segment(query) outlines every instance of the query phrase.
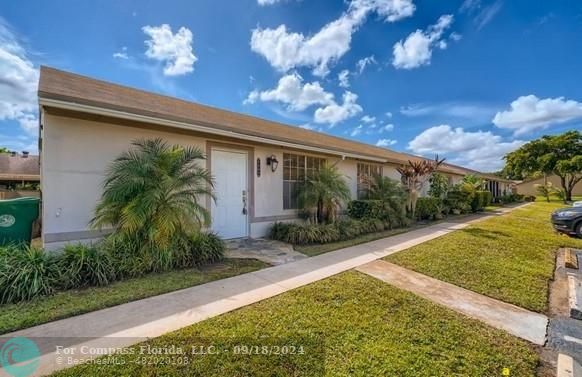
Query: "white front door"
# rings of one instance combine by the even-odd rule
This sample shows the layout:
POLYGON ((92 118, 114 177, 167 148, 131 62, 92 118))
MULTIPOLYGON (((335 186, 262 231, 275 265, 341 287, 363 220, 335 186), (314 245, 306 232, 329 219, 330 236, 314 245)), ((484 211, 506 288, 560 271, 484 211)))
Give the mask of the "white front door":
POLYGON ((227 239, 245 237, 248 235, 248 213, 247 156, 246 152, 229 151, 218 149, 212 149, 211 154, 211 172, 215 179, 215 191, 216 201, 212 203, 211 211, 212 217, 212 229, 221 237, 227 239))

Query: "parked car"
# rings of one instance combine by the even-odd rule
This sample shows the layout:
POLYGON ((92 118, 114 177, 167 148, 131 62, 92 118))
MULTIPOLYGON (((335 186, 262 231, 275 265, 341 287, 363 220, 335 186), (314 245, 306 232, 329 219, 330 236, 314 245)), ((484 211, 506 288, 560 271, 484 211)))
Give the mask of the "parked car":
POLYGON ((557 210, 552 213, 551 220, 555 230, 559 232, 564 233, 571 235, 577 235, 578 237, 582 237, 582 207, 569 207, 567 208, 562 208, 557 210))

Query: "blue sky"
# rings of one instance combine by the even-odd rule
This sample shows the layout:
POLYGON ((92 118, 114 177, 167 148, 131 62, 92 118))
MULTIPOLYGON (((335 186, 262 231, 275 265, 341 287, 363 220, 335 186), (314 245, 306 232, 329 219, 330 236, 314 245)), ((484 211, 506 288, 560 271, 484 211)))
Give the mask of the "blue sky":
POLYGON ((39 66, 43 64, 123 84, 407 152, 429 156, 439 153, 451 162, 485 171, 500 169, 503 155, 535 137, 582 128, 582 1, 481 0, 366 0, 334 1, 287 0, 185 1, 27 1, 0 3, 0 144, 16 150, 36 151, 36 88, 39 66))

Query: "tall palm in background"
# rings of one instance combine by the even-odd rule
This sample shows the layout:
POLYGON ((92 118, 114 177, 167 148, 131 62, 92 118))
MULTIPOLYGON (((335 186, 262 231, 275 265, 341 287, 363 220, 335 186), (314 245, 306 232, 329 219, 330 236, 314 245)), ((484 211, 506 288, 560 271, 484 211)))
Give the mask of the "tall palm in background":
POLYGON ((199 149, 190 147, 170 146, 159 138, 152 140, 139 140, 132 142, 133 148, 116 158, 108 168, 102 196, 95 210, 95 216, 91 222, 93 228, 113 227, 115 235, 137 240, 160 249, 166 248, 178 237, 184 235, 192 235, 211 222, 209 212, 200 203, 207 195, 214 198, 212 192, 213 180, 209 172, 199 165, 206 158, 199 149))
POLYGON ((306 177, 298 192, 298 201, 301 207, 313 213, 315 222, 322 223, 326 221, 331 222, 335 221, 337 210, 344 203, 350 200, 350 190, 346 183, 345 178, 334 165, 325 165, 310 176, 306 177))

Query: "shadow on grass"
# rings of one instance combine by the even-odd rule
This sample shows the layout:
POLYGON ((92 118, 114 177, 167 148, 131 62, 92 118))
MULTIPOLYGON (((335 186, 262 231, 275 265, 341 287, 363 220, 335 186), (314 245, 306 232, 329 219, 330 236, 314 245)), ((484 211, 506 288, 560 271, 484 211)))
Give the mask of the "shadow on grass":
POLYGON ((461 229, 460 231, 476 237, 481 237, 491 239, 497 239, 511 237, 507 232, 500 231, 494 230, 487 230, 479 228, 467 228, 465 229, 461 229))

